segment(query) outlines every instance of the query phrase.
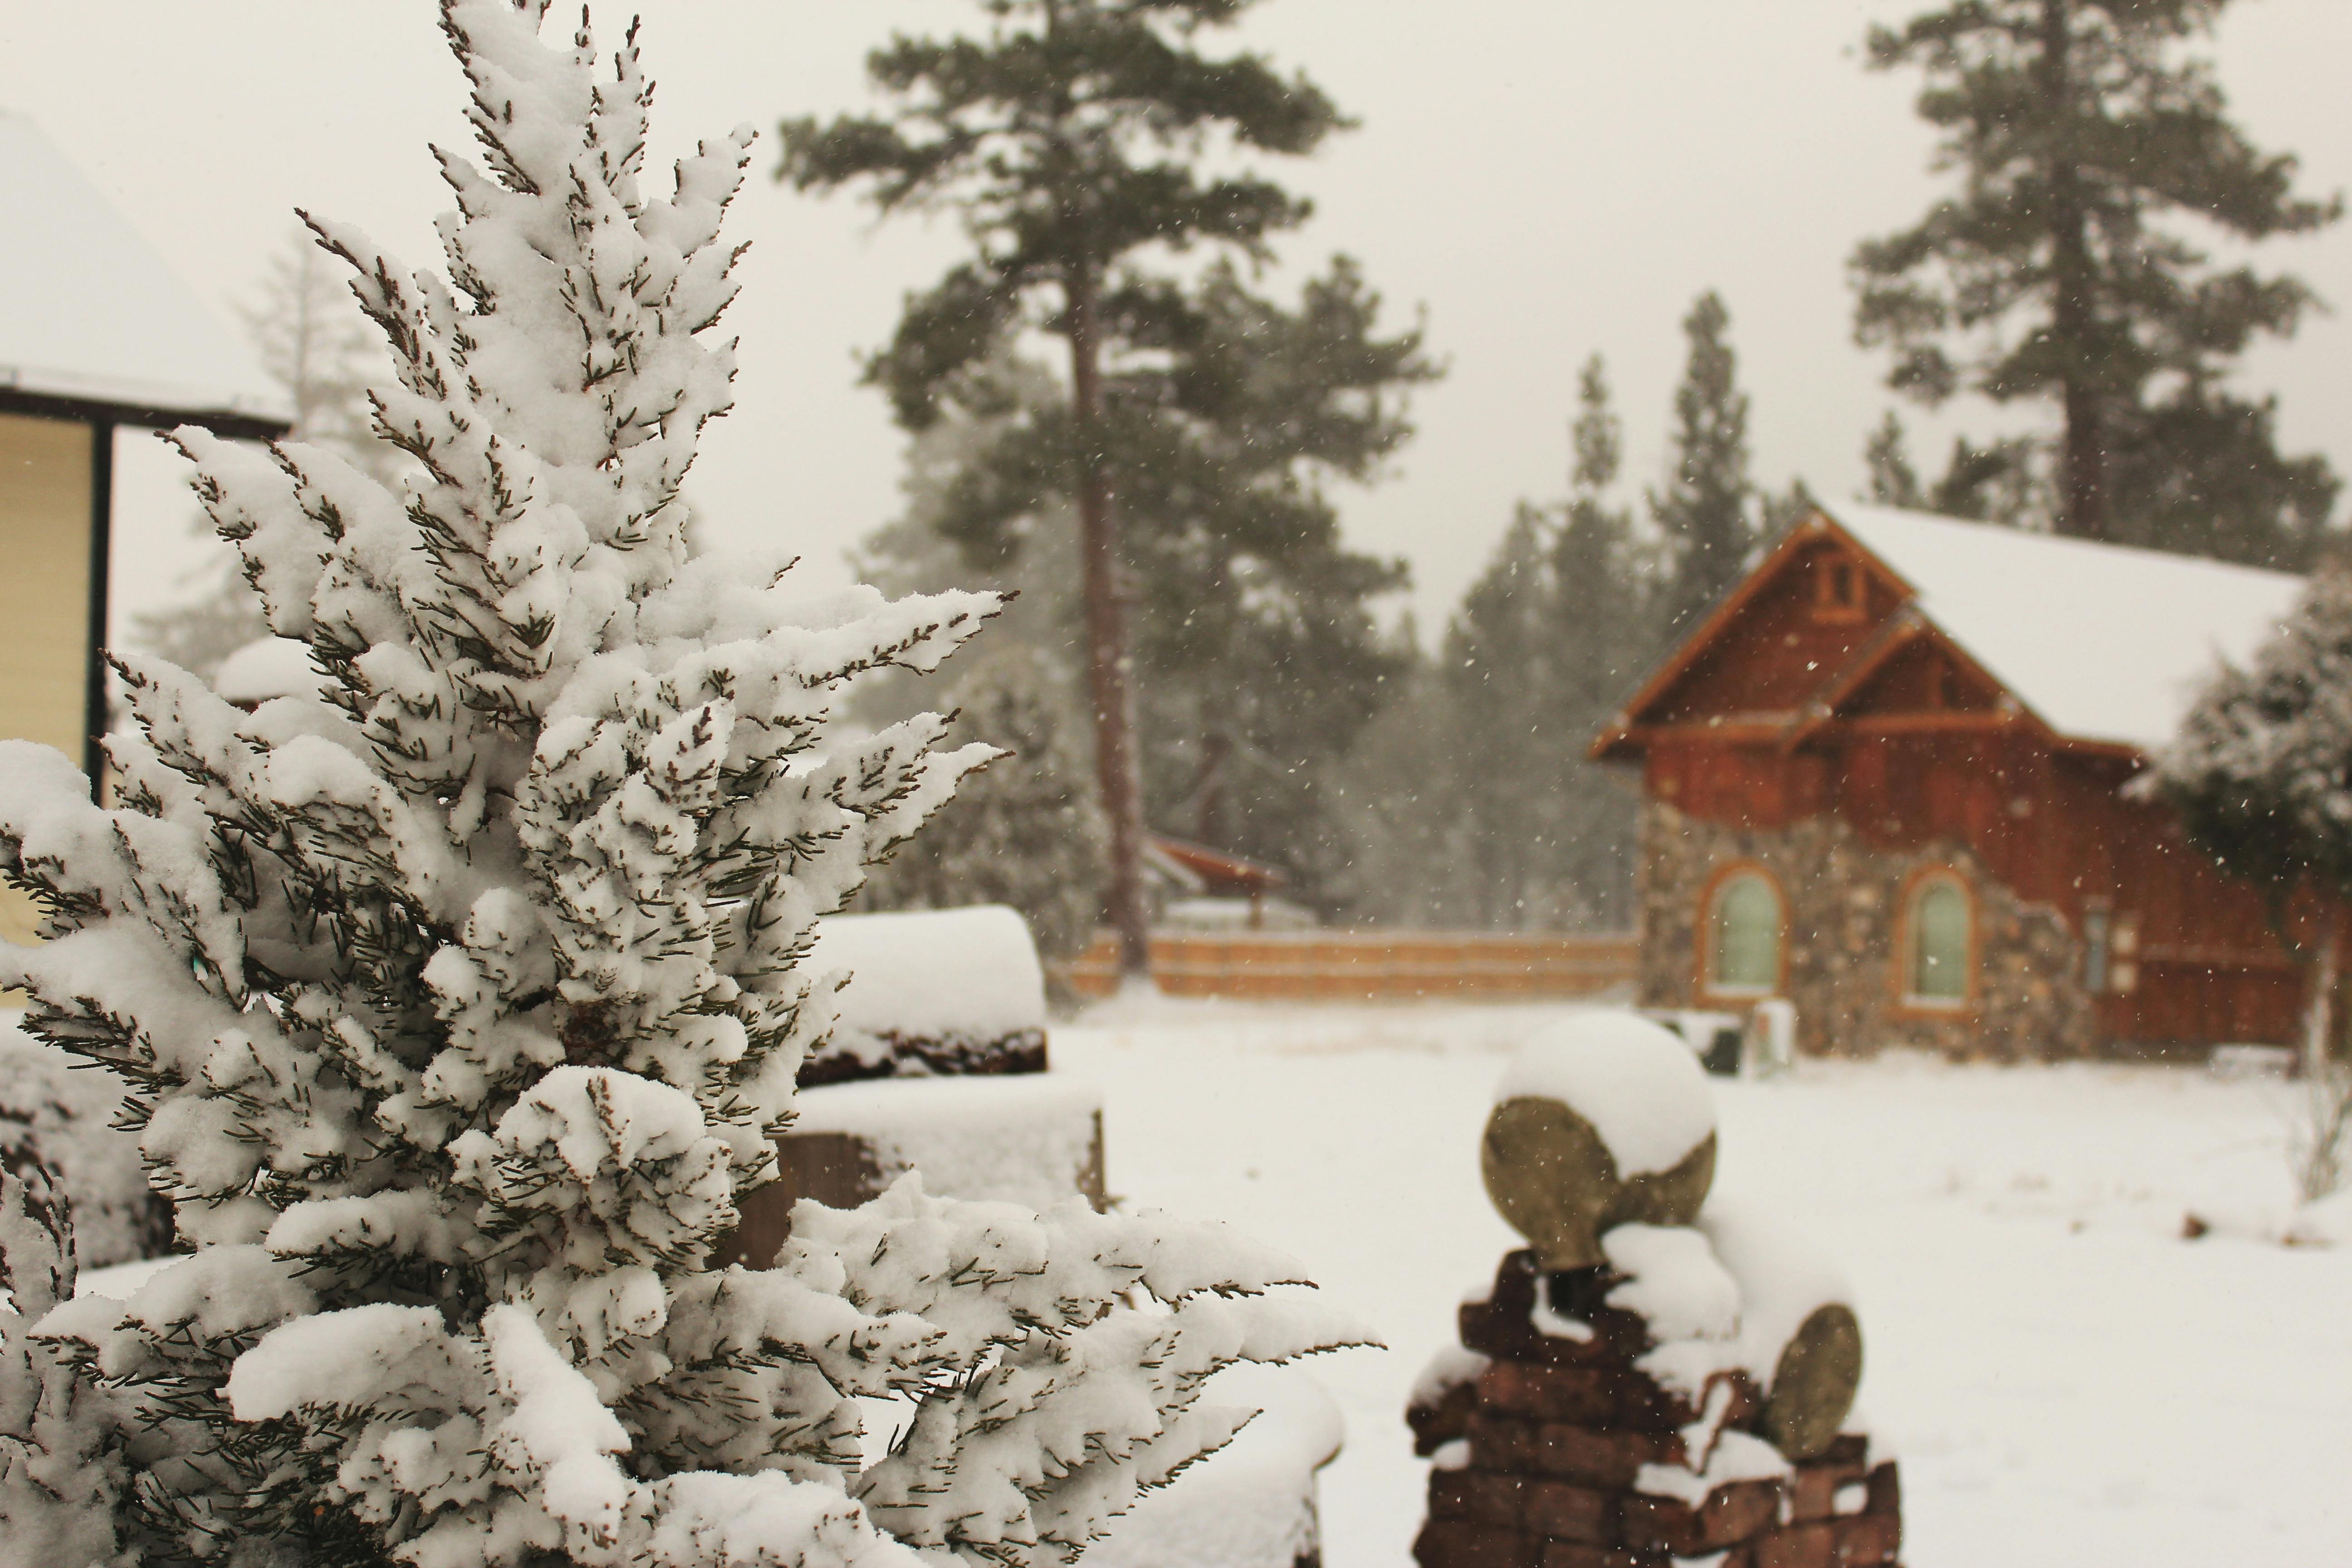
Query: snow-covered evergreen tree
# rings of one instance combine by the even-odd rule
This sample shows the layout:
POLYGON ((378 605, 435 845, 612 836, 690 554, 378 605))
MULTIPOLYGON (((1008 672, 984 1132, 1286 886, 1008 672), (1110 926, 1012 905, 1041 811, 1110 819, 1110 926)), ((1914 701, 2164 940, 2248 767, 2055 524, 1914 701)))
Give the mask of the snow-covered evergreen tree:
MULTIPOLYGON (((319 247, 310 234, 297 227, 271 263, 256 296, 238 310, 261 367, 283 393, 293 416, 292 439, 330 447, 376 479, 394 482, 404 459, 397 448, 373 435, 368 384, 383 380, 389 367, 383 344, 352 299, 343 279, 348 269, 319 247)), ((131 640, 136 647, 210 679, 230 655, 269 634, 259 599, 244 576, 235 551, 208 552, 208 565, 184 579, 194 591, 184 601, 132 616, 131 640)), ((199 512, 191 522, 209 539, 210 519, 199 512)))
POLYGON ((2281 932, 2298 937, 2311 960, 2304 1046, 2306 1071, 2322 1068, 2335 1031, 2332 1016, 2342 931, 2333 910, 2352 895, 2352 574, 2336 567, 2316 575, 2298 609, 2245 668, 2223 668, 2191 708, 2172 747, 2158 758, 2152 785, 2180 812, 2189 836, 2232 873, 2263 889, 2281 932), (2315 907, 2297 907, 2295 900, 2315 897, 2315 907))
MULTIPOLYGON (((815 925, 992 750, 934 750, 945 721, 924 714, 852 742, 831 722, 845 683, 871 669, 934 667, 993 612, 992 595, 797 592, 781 564, 692 557, 677 499, 702 425, 728 406, 732 350, 709 334, 736 288, 717 231, 750 153, 746 127, 680 161, 670 196, 640 189, 649 92, 632 37, 601 70, 588 34, 542 45, 543 0, 443 0, 483 161, 439 155, 459 210, 442 220, 447 278, 407 271, 349 227, 311 221, 390 342, 398 381, 376 391, 378 428, 415 463, 396 490, 313 445, 258 452, 182 430, 206 508, 243 555, 276 633, 309 642, 328 689, 239 712, 177 668, 121 659, 136 732, 115 742, 112 808, 54 751, 0 742, 0 866, 45 904, 45 943, 0 952, 0 983, 28 991, 27 1029, 127 1079, 150 1166, 194 1252, 123 1301, 65 1300, 34 1331, 64 1352, 131 1481, 110 1531, 146 1564, 910 1564, 925 1551, 1015 1565, 1067 1562, 1133 1497, 1228 1437, 1241 1416, 1197 1402, 1217 1366, 1318 1349, 1347 1331, 1312 1302, 1265 1294, 1294 1269, 1211 1226, 931 1199, 912 1178, 856 1212, 803 1205, 772 1268, 709 1268, 744 1188, 771 1178, 800 1061, 831 1025, 831 1000, 798 965, 815 925), (900 1401, 912 1423, 885 1460, 860 1468, 861 1398, 900 1401)), ((68 1464, 87 1434, 22 1418, 12 1392, 4 1440, 36 1464, 68 1464)), ((45 1544, 10 1521, 0 1558, 45 1544)))
POLYGON ((71 1195, 76 1268, 89 1269, 161 1256, 173 1250, 173 1215, 170 1202, 149 1187, 137 1138, 120 1129, 123 1086, 104 1074, 80 1070, 54 1047, 26 1036, 0 1016, 0 1162, 38 1165, 52 1173, 63 1192, 71 1195))

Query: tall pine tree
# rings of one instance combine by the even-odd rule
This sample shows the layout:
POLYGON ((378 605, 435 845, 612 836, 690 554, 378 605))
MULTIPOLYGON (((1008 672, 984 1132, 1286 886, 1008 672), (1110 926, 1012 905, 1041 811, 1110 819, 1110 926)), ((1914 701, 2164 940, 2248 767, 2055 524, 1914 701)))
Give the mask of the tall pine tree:
POLYGON ((1895 28, 1874 27, 1867 42, 1874 68, 1918 68, 1927 79, 1917 111, 1941 132, 1937 159, 1958 172, 1962 187, 1911 227, 1860 245, 1853 257, 1858 341, 1895 351, 1891 384, 1932 405, 1965 389, 1997 400, 2049 399, 2060 411, 2047 521, 2065 533, 2264 563, 2300 564, 2333 502, 2338 482, 2321 458, 2286 458, 2276 448, 2273 402, 2243 398, 2225 384, 2233 361, 2258 335, 2287 336, 2315 300, 2299 279, 2212 265, 2179 218, 2200 220, 2232 244, 2311 231, 2336 219, 2341 205, 2295 195, 2294 157, 2259 152, 2230 121, 2209 63, 2182 54, 2183 44, 2210 30, 2229 0, 1955 0, 1895 28))
MULTIPOLYGON (((1277 391, 1252 383, 1248 343, 1227 336, 1265 312, 1229 273, 1193 294, 1141 275, 1138 263, 1204 243, 1263 259, 1271 237, 1304 221, 1308 205, 1252 173, 1204 176, 1195 162, 1204 142, 1286 155, 1304 155, 1346 121, 1320 89, 1249 53, 1213 58, 1196 47, 1202 29, 1234 23, 1249 0, 982 0, 992 24, 986 38, 897 38, 869 57, 870 79, 897 103, 889 116, 786 121, 782 176, 803 191, 862 184, 884 213, 947 205, 961 214, 976 253, 909 302, 892 342, 868 367, 907 426, 920 429, 961 389, 961 374, 1025 328, 1062 338, 1069 369, 1062 400, 1021 424, 971 474, 971 532, 1030 513, 1047 496, 1075 503, 1097 771, 1108 833, 1108 907, 1130 973, 1144 968, 1143 807, 1128 609, 1131 572, 1147 585, 1152 563, 1129 539, 1149 530, 1179 552, 1223 531, 1250 542, 1213 554, 1263 574, 1228 573, 1224 595, 1179 627, 1214 641, 1220 608, 1295 597, 1307 626, 1331 626, 1318 600, 1394 580, 1392 571, 1325 550, 1311 563, 1299 551, 1328 521, 1297 471, 1394 416, 1376 395, 1395 370, 1335 358, 1333 399, 1351 418, 1241 421, 1242 440, 1218 439, 1222 400, 1277 391), (1255 438, 1275 440, 1274 460, 1236 476, 1234 463, 1258 456, 1255 438), (1176 357, 1176 374, 1153 375, 1144 349, 1176 357)), ((1343 267, 1290 319, 1309 334, 1342 323, 1363 291, 1343 267)), ((1371 354, 1392 366, 1414 346, 1392 344, 1371 354)))
POLYGON ((1657 552, 1654 542, 1637 535, 1631 510, 1610 500, 1622 467, 1622 440, 1602 360, 1595 353, 1580 373, 1579 414, 1571 428, 1571 486, 1552 557, 1557 724, 1565 753, 1552 763, 1562 798, 1559 866, 1566 909, 1576 924, 1614 931, 1631 927, 1637 799, 1621 777, 1586 758, 1586 748, 1659 651, 1657 552))
POLYGON ((1688 346, 1685 370, 1675 393, 1665 487, 1650 494, 1650 509, 1666 552, 1667 585, 1663 606, 1663 632, 1670 640, 1691 628, 1699 616, 1738 580, 1761 535, 1754 511, 1747 431, 1748 399, 1737 386, 1737 359, 1728 339, 1729 313, 1719 295, 1711 289, 1699 296, 1682 323, 1688 346))

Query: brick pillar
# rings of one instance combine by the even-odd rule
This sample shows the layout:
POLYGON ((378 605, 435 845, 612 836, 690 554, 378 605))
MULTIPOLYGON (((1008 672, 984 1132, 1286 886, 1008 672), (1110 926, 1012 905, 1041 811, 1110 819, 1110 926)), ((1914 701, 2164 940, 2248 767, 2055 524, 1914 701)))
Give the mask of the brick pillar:
MULTIPOLYGON (((1643 1467, 1685 1465, 1684 1430, 1699 1414, 1633 1364, 1653 1345, 1641 1317, 1598 1304, 1614 1282, 1602 1269, 1539 1277, 1524 1250, 1504 1258, 1490 1299, 1460 1308, 1460 1343, 1486 1359, 1483 1369, 1407 1411, 1417 1453, 1438 1459, 1430 1478, 1427 1519, 1412 1548, 1420 1568, 1671 1568, 1675 1559, 1721 1555, 1719 1568, 1883 1568, 1895 1563, 1901 1539, 1899 1482, 1893 1462, 1872 1463, 1865 1436, 1842 1435, 1825 1455, 1796 1466, 1790 1479, 1727 1482, 1696 1503, 1637 1489, 1643 1467), (1538 1289, 1550 1289, 1552 1309, 1592 1326, 1589 1340, 1545 1335, 1531 1321, 1538 1289)), ((1743 1373, 1726 1374, 1729 1405, 1723 1429, 1755 1433, 1762 1405, 1743 1373)))

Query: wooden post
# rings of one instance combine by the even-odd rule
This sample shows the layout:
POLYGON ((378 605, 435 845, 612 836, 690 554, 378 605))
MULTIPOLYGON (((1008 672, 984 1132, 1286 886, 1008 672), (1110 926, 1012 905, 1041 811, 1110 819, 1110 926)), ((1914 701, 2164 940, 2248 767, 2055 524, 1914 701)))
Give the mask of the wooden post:
POLYGON ((110 589, 113 439, 116 426, 110 420, 98 419, 90 426, 90 476, 89 561, 88 577, 88 639, 86 658, 83 761, 94 800, 102 803, 105 754, 103 742, 109 721, 107 695, 109 668, 106 659, 110 589))
POLYGON ((2320 920, 2319 948, 2311 966, 2311 990, 2305 1011, 2301 1070, 2306 1081, 2315 1082, 2325 1070, 2333 1027, 2333 1004, 2339 975, 2338 948, 2340 918, 2333 900, 2326 900, 2320 920))

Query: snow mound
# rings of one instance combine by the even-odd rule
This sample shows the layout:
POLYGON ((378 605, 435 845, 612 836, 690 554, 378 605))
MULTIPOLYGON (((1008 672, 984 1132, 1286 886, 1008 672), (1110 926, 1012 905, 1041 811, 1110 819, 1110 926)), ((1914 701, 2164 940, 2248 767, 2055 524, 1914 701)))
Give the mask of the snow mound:
POLYGON ((297 638, 268 637, 249 643, 233 652, 222 663, 214 678, 215 689, 225 700, 249 707, 282 697, 317 695, 326 677, 312 661, 308 645, 297 638))
POLYGON ((1413 1405, 1435 1405, 1455 1388, 1477 1379, 1493 1363, 1489 1356, 1454 1343, 1442 1345, 1423 1367, 1412 1385, 1409 1402, 1413 1405))
POLYGON ((1526 1097, 1558 1100, 1591 1123, 1615 1159, 1621 1177, 1654 1173, 1671 1169, 1716 1130, 1716 1108, 1703 1070, 1686 1045, 1669 1030, 1629 1012, 1595 1009, 1560 1023, 1532 1040, 1510 1063, 1496 1086, 1496 1103, 1526 1097))
POLYGON ((848 971, 851 978, 838 998, 841 1026, 875 1033, 932 1034, 954 1030, 997 1034, 1044 1026, 1046 1021, 1043 971, 1026 923, 1016 910, 999 904, 961 909, 834 916, 823 921, 807 965, 815 972, 848 971))
POLYGON ((1083 1190, 1086 1170, 1097 1157, 1101 1090, 1092 1083, 1055 1073, 859 1080, 803 1089, 795 1100, 794 1134, 837 1133, 858 1139, 876 1163, 883 1184, 909 1170, 921 1172, 925 1190, 939 1195, 972 1200, 1007 1201, 1042 1209, 1083 1190))
POLYGON ((1698 1338, 1723 1339, 1737 1333, 1742 1320, 1742 1291, 1718 1258, 1705 1233, 1689 1227, 1626 1223, 1601 1235, 1600 1243, 1612 1268, 1629 1278, 1606 1297, 1608 1306, 1639 1314, 1648 1324, 1653 1337, 1663 1342, 1698 1338))
POLYGON ((1693 1399, 1702 1397, 1718 1373, 1744 1372, 1760 1392, 1769 1394, 1783 1352, 1808 1319, 1823 1306, 1853 1306, 1853 1295, 1843 1274, 1823 1252, 1793 1229, 1744 1205, 1712 1202, 1693 1226, 1619 1226, 1600 1237, 1612 1266, 1626 1278, 1606 1297, 1609 1305, 1643 1317, 1656 1343, 1636 1363, 1663 1385, 1693 1399))
POLYGON ((1712 1246, 1715 1258, 1738 1285, 1742 1361, 1761 1389, 1769 1392, 1781 1353, 1809 1316, 1825 1305, 1854 1306, 1854 1295, 1843 1273, 1824 1251, 1793 1228, 1747 1205, 1735 1203, 1711 1203, 1696 1222, 1712 1246))

